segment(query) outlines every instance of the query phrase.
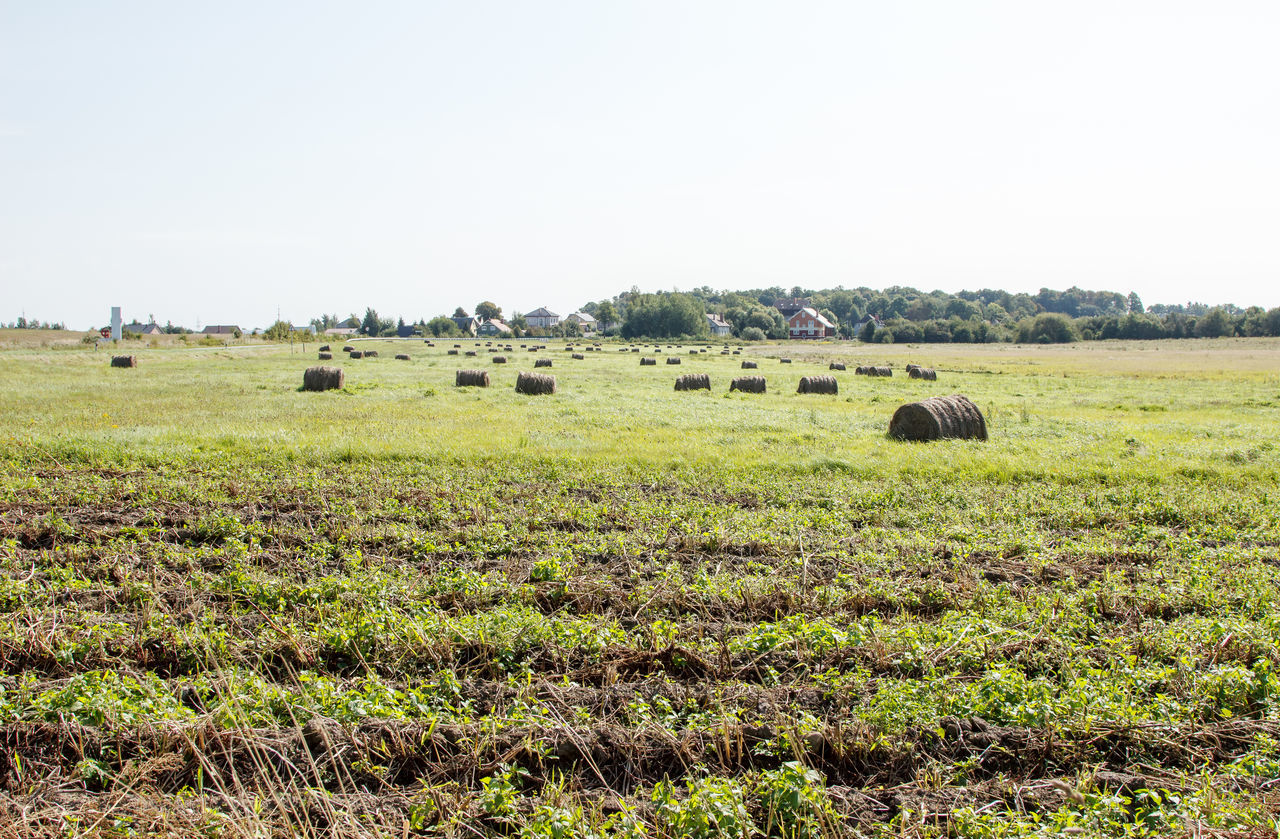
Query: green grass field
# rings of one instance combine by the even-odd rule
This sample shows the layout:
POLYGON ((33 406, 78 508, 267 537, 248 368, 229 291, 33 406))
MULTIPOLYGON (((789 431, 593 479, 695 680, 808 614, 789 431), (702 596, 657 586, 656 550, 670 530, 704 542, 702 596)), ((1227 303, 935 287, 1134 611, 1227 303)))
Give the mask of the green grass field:
POLYGON ((655 367, 609 343, 575 361, 559 342, 537 355, 515 346, 502 366, 472 342, 361 342, 380 358, 332 361, 346 370, 345 389, 316 394, 298 390, 315 347, 130 345, 137 369, 110 369, 108 350, 0 332, 0 620, 0 836, 784 836, 1276 836, 1280 796, 1280 339, 1044 346, 748 345, 739 356, 663 344, 655 367), (988 417, 989 442, 893 443, 884 432, 900 403, 957 391, 971 397, 988 417), (514 378, 549 356, 560 392, 536 398, 514 393, 514 378), (826 374, 829 361, 847 362, 836 397, 796 394, 800 375, 826 374), (766 395, 728 394, 730 379, 746 372, 768 377, 766 395), (712 391, 674 393, 676 374, 709 372, 712 391), (454 388, 455 369, 488 369, 490 389, 454 388), (892 364, 893 379, 856 377, 854 364, 892 364), (936 367, 937 383, 906 379, 905 362, 936 367), (478 357, 445 355, 457 343, 478 357))

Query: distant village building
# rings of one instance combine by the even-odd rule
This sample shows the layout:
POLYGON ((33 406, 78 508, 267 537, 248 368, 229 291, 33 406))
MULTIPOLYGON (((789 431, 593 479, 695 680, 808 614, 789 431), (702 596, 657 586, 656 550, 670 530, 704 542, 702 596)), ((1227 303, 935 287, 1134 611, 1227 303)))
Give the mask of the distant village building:
POLYGON ((122 331, 141 336, 150 336, 163 334, 163 329, 154 323, 143 324, 139 322, 122 325, 122 331))
POLYGON ((873 325, 873 330, 878 329, 883 325, 877 317, 868 313, 858 320, 852 327, 852 336, 856 339, 860 338, 868 325, 873 325))
POLYGON ((787 318, 788 331, 790 339, 818 339, 836 336, 836 327, 832 322, 811 307, 804 307, 787 318))
POLYGON ((512 335, 512 329, 505 322, 495 319, 490 319, 484 321, 478 328, 476 334, 487 336, 508 336, 512 335))
MULTIPOLYGON (((574 323, 578 325, 580 332, 584 335, 594 334, 597 330, 597 321, 591 315, 581 311, 568 314, 564 319, 565 324, 574 323)), ((526 323, 528 320, 528 316, 526 316, 526 323)))
POLYGON ((708 313, 706 317, 710 331, 713 336, 727 336, 731 334, 732 330, 731 326, 720 314, 708 313))
POLYGON ((237 334, 242 334, 242 330, 237 325, 208 325, 201 330, 201 334, 208 335, 234 336, 237 334))
POLYGON ((789 319, 798 312, 807 307, 811 307, 811 301, 807 298, 783 298, 775 300, 774 307, 783 315, 784 319, 789 319))
POLYGON ((471 335, 475 335, 483 321, 480 317, 473 315, 467 315, 464 310, 462 315, 451 316, 451 319, 462 334, 471 335))
POLYGON ((345 337, 355 335, 359 333, 358 327, 346 327, 340 326, 331 328, 324 329, 324 335, 336 337, 345 337))
POLYGON ((528 327, 532 329, 549 329, 559 324, 561 320, 560 316, 544 307, 540 307, 530 312, 525 314, 525 321, 528 327))

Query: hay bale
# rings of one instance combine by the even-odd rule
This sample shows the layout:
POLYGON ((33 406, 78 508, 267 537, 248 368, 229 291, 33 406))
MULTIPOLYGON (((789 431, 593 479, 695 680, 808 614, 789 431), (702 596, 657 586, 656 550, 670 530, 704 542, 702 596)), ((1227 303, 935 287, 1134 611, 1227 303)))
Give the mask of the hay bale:
POLYGON ((571 359, 578 360, 584 360, 585 356, 580 353, 575 353, 571 355, 571 359))
POLYGON ((737 377, 731 381, 730 392, 737 390, 749 393, 766 393, 766 380, 764 376, 756 376, 749 376, 737 377))
POLYGON ((936 381, 937 377, 935 369, 930 368, 926 368, 914 365, 908 367, 909 377, 913 379, 919 379, 932 381, 936 381))
POLYGON ((340 389, 344 386, 345 374, 341 368, 326 366, 315 366, 307 368, 304 372, 303 391, 323 391, 331 389, 340 389))
POLYGON ((855 369, 855 375, 867 375, 868 368, 865 366, 857 366, 855 369))
POLYGON ((112 356, 110 364, 111 367, 126 368, 138 367, 137 357, 132 355, 127 356, 112 356))
POLYGON ((829 370, 840 371, 846 371, 846 364, 839 362, 831 362, 829 365, 829 370))
POLYGON ((363 351, 352 350, 349 354, 349 358, 354 359, 361 359, 365 356, 363 351))
POLYGON ((828 375, 804 376, 800 380, 797 393, 804 394, 838 394, 838 384, 836 378, 828 375))
POLYGON ((499 348, 490 348, 486 351, 490 353, 492 353, 491 354, 499 352, 499 348))
POLYGON ((477 351, 471 350, 465 351, 465 356, 470 357, 477 357, 477 351))
POLYGON ((871 368, 876 372, 873 375, 880 377, 892 377, 893 373, 892 368, 885 366, 871 368))
POLYGON ((914 364, 909 362, 905 367, 906 373, 910 374, 912 370, 920 368, 920 365, 914 364))
POLYGON ((742 353, 738 350, 734 350, 733 352, 732 350, 732 355, 739 355, 742 353))
POLYGON ((746 360, 741 361, 741 369, 758 369, 758 364, 756 361, 746 360))
POLYGON ((682 362, 682 358, 674 356, 670 356, 666 358, 666 364, 671 365, 680 365, 682 362))
POLYGON ((331 350, 330 345, 326 344, 320 346, 318 352, 330 352, 331 350))
POLYGON ((535 360, 534 367, 537 368, 548 367, 552 367, 552 359, 548 358, 540 358, 535 360))
POLYGON ((350 345, 344 345, 341 352, 349 353, 354 351, 354 347, 350 345))
POLYGON ((988 434, 985 419, 977 405, 965 396, 957 394, 949 396, 933 397, 899 407, 892 417, 889 428, 889 436, 898 440, 921 441, 944 439, 967 439, 988 440, 988 434))
POLYGON ((318 352, 318 360, 331 360, 333 356, 331 352, 318 352))
POLYGON ((459 351, 456 349, 450 349, 448 350, 447 351, 447 355, 456 356, 458 355, 459 351))
POLYGON ((722 350, 720 354, 723 355, 730 355, 730 351, 728 350, 722 350))
POLYGON ((522 371, 518 375, 515 387, 517 393, 528 395, 539 395, 554 394, 556 390, 556 380, 554 376, 543 374, 522 371))
POLYGON ((642 357, 640 360, 640 366, 656 366, 658 360, 655 358, 642 357))
POLYGON ((675 390, 680 391, 697 390, 702 389, 711 390, 709 374, 704 373, 698 374, 685 374, 678 377, 675 381, 675 390))
POLYGON ((689 355, 696 355, 698 354, 698 350, 694 349, 690 349, 688 352, 689 355))
POLYGON ((364 351, 364 358, 374 358, 378 357, 378 351, 374 350, 368 350, 364 351))
POLYGON ((782 364, 790 364, 792 363, 792 359, 790 358, 780 358, 779 361, 782 364))
POLYGON ((490 381, 488 372, 484 370, 457 370, 455 374, 455 387, 489 387, 490 381))
POLYGON ((507 363, 507 357, 500 355, 496 355, 491 358, 492 363, 497 364, 503 364, 507 363))

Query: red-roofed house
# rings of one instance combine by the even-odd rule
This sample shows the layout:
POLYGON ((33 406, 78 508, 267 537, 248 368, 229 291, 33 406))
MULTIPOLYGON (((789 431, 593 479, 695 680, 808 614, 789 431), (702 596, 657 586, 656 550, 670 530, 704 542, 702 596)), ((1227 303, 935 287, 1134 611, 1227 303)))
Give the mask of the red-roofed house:
POLYGON ((834 324, 811 307, 803 307, 790 316, 787 320, 789 335, 790 339, 818 339, 836 336, 836 328, 834 324))

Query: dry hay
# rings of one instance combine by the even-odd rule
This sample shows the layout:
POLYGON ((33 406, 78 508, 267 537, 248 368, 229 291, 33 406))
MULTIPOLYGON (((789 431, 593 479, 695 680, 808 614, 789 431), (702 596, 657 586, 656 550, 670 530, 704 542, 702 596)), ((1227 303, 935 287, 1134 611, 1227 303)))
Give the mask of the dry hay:
POLYGON ((689 355, 696 355, 698 354, 698 350, 694 349, 690 349, 688 352, 689 355))
POLYGON ((727 350, 722 350, 720 354, 723 355, 730 355, 730 352, 727 350))
POLYGON ((129 355, 127 356, 113 356, 110 363, 110 367, 129 368, 138 367, 137 356, 129 355))
POLYGON ((406 361, 411 361, 410 355, 401 353, 395 355, 395 360, 406 361))
POLYGON ((758 364, 756 361, 746 360, 741 361, 741 369, 758 369, 758 364))
POLYGON ((306 369, 304 373, 303 386, 303 391, 323 391, 331 389, 340 389, 344 386, 345 378, 344 369, 328 366, 314 366, 306 369))
POLYGON ((349 353, 353 351, 354 347, 350 345, 344 345, 341 352, 349 353))
POLYGON ((669 365, 679 365, 682 363, 682 359, 680 357, 670 356, 672 357, 667 357, 666 362, 669 365))
POLYGON ((838 384, 835 377, 827 375, 804 376, 800 380, 797 393, 804 394, 838 394, 838 384))
POLYGON ((732 355, 739 355, 742 353, 738 350, 734 350, 732 353, 732 355))
POLYGON ((875 371, 873 375, 880 377, 893 377, 893 372, 892 368, 885 366, 870 368, 875 371))
POLYGON ((697 390, 701 389, 710 390, 711 388, 709 375, 705 373, 698 374, 685 374, 678 377, 675 381, 675 391, 697 390))
POLYGON ((331 360, 333 356, 331 352, 318 352, 318 360, 331 360))
POLYGON ((327 344, 320 346, 318 352, 331 352, 331 347, 327 344))
POLYGON ((477 352, 473 350, 465 350, 465 356, 470 357, 477 357, 477 352))
POLYGON ((779 362, 783 364, 791 364, 793 359, 789 358, 781 358, 780 357, 779 362))
POLYGON ((499 348, 490 348, 486 350, 488 351, 486 352, 492 353, 490 354, 499 352, 499 348))
POLYGON ((857 366, 855 369, 855 375, 867 375, 870 368, 863 366, 857 366))
POLYGON ((517 393, 528 395, 535 395, 554 394, 556 390, 556 380, 554 376, 550 375, 522 371, 518 375, 515 387, 517 393))
POLYGON ((491 358, 492 363, 497 364, 505 364, 508 360, 506 356, 496 355, 491 358))
POLYGON ((378 351, 374 350, 368 350, 364 351, 364 358, 374 358, 378 357, 378 351))
POLYGON ((766 393, 766 380, 764 376, 756 376, 746 376, 735 378, 731 381, 730 392, 737 390, 749 393, 766 393))
POLYGON ((584 360, 585 356, 580 353, 575 353, 571 355, 571 359, 578 360, 584 360))
POLYGON ((889 425, 889 437, 900 440, 922 441, 942 439, 967 439, 988 440, 988 434, 985 419, 977 405, 965 396, 957 394, 952 396, 932 397, 918 402, 901 405, 894 414, 889 425))
POLYGON ((459 351, 456 349, 450 349, 448 350, 447 351, 447 355, 456 356, 458 355, 459 351))
POLYGON ((534 365, 535 368, 549 367, 553 366, 552 359, 548 358, 540 358, 535 360, 534 365))
POLYGON ((840 371, 845 371, 846 367, 845 363, 839 362, 831 362, 829 365, 829 370, 840 371))
POLYGON ((489 387, 490 381, 488 372, 484 370, 465 370, 461 369, 456 371, 455 376, 455 387, 489 387))
POLYGON ((913 379, 919 379, 931 381, 936 381, 937 377, 936 371, 931 368, 927 368, 914 365, 908 367, 909 377, 913 379))
POLYGON ((349 354, 349 358, 354 359, 362 359, 365 355, 363 351, 352 350, 349 354))
POLYGON ((641 357, 640 362, 640 366, 656 366, 657 362, 656 358, 641 357))

